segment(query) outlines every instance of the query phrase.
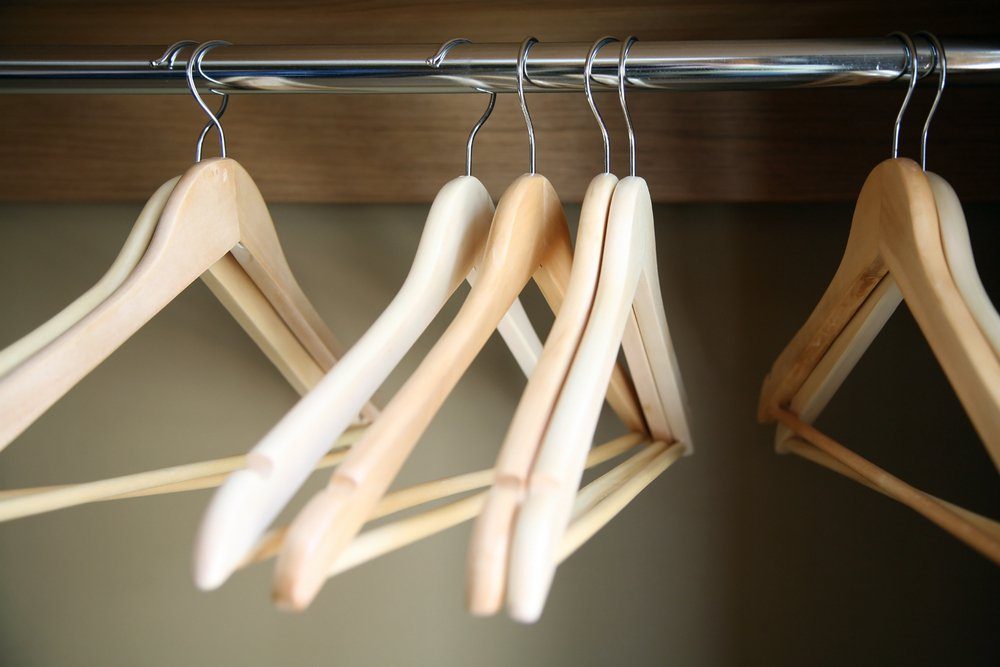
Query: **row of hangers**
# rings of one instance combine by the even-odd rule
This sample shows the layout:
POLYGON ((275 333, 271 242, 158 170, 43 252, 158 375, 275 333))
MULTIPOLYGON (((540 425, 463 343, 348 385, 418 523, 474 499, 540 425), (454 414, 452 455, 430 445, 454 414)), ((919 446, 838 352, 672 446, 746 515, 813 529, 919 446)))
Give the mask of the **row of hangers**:
MULTIPOLYGON (((466 174, 447 183, 434 199, 409 274, 390 304, 354 346, 344 352, 296 283, 263 200, 248 173, 227 155, 221 120, 227 97, 216 114, 200 96, 195 81, 207 51, 227 43, 215 40, 197 46, 185 65, 189 90, 209 119, 198 140, 195 163, 185 174, 164 184, 146 204, 117 260, 100 283, 49 322, 4 352, 0 390, 0 447, 5 446, 199 276, 303 397, 247 455, 77 485, 9 491, 0 494, 0 520, 102 500, 217 486, 195 539, 193 573, 199 588, 215 589, 243 566, 275 555, 274 598, 282 607, 306 608, 331 575, 462 521, 476 518, 469 551, 468 608, 477 615, 495 614, 505 602, 512 617, 529 623, 540 616, 557 566, 692 445, 684 393, 659 288, 651 201, 646 182, 635 174, 635 139, 625 95, 625 65, 634 36, 620 44, 618 94, 628 130, 630 175, 620 180, 611 174, 608 133, 591 91, 592 64, 599 50, 618 39, 598 39, 585 61, 585 93, 604 140, 604 171, 591 181, 582 204, 575 248, 559 198, 548 180, 535 172, 535 139, 523 89, 532 37, 522 42, 517 61, 518 95, 529 137, 529 171, 512 182, 495 207, 484 185, 471 174, 473 141, 494 106, 495 92, 467 141, 466 174), (431 420, 496 329, 529 379, 493 468, 387 494, 389 488, 431 420), (465 279, 472 286, 457 315, 404 385, 381 411, 370 402, 378 388, 465 279), (315 469, 336 466, 328 484, 307 503, 288 527, 267 532, 272 523, 315 469), (527 318, 517 295, 533 279, 557 317, 543 346, 527 318), (397 511, 486 487, 487 491, 360 533, 366 522, 397 511), (599 413, 605 399, 627 429, 628 434, 592 449, 599 413), (625 454, 629 457, 581 489, 583 470, 625 454), (201 159, 202 142, 213 127, 219 137, 221 158, 201 159), (623 348, 628 369, 616 361, 623 348)), ((179 41, 151 65, 171 68, 179 52, 195 43, 179 41)), ((451 40, 428 63, 439 66, 451 48, 468 40, 451 40)))
MULTIPOLYGON (((197 93, 193 74, 216 41, 200 45, 187 63, 188 87, 210 119, 198 139, 197 162, 184 176, 164 184, 147 203, 117 260, 102 280, 63 312, 0 354, 0 448, 8 443, 199 275, 304 398, 246 455, 81 484, 0 492, 0 521, 96 501, 219 486, 196 537, 194 575, 200 588, 216 588, 241 567, 276 555, 276 600, 292 609, 306 607, 329 576, 475 517, 469 560, 469 610, 494 614, 506 599, 511 616, 528 622, 539 616, 556 567, 691 445, 684 396, 658 286, 648 189, 635 174, 635 143, 624 92, 624 66, 633 37, 621 45, 618 92, 628 127, 631 176, 619 180, 611 175, 608 135, 589 88, 596 52, 615 40, 603 37, 589 52, 585 72, 586 96, 603 135, 605 170, 590 183, 582 208, 575 248, 571 248, 565 219, 550 183, 534 172, 534 140, 522 84, 532 39, 524 41, 518 58, 518 93, 528 130, 530 171, 510 185, 495 210, 484 186, 471 175, 473 141, 494 106, 495 94, 466 142, 466 175, 445 184, 431 208, 410 273, 396 297, 362 338, 344 354, 294 281, 263 201, 248 174, 226 155, 220 112, 213 114, 197 93), (529 380, 493 468, 385 494, 420 435, 493 330, 497 328, 529 380), (381 413, 370 401, 384 379, 463 280, 474 284, 460 312, 419 368, 381 413), (267 529, 314 469, 336 466, 335 474, 288 528, 267 529), (543 348, 516 295, 534 277, 557 317, 543 348), (604 397, 630 433, 589 450, 604 397), (473 491, 478 493, 360 533, 364 522, 473 491), (628 453, 624 461, 577 492, 583 470, 628 453), (212 127, 219 133, 222 159, 201 160, 201 145, 212 127), (615 363, 619 346, 624 349, 629 371, 615 363)), ((918 78, 915 48, 909 36, 898 34, 906 48, 911 83, 894 126, 892 156, 873 170, 860 194, 842 265, 808 321, 778 358, 761 391, 760 419, 777 422, 777 451, 794 453, 856 480, 918 511, 995 562, 1000 563, 1000 523, 909 486, 811 426, 900 302, 906 300, 996 465, 1000 465, 1000 320, 979 279, 960 202, 944 178, 925 171, 928 129, 945 87, 948 59, 938 40, 928 34, 940 80, 921 139, 921 165, 898 157, 899 129, 918 78)), ((174 44, 157 63, 167 67, 191 42, 174 44)), ((428 62, 439 65, 459 39, 451 41, 428 62)))
POLYGON ((926 171, 927 134, 946 82, 947 57, 938 39, 929 33, 921 33, 932 46, 939 75, 937 92, 921 134, 921 165, 898 156, 900 126, 918 79, 916 49, 909 35, 894 32, 905 44, 910 75, 908 89, 894 126, 891 159, 882 162, 869 175, 858 198, 844 255, 835 275, 810 317, 775 361, 760 393, 759 420, 778 423, 775 439, 777 452, 791 452, 837 472, 907 505, 993 561, 1000 565, 1000 522, 920 491, 811 426, 815 421, 900 303, 906 302, 996 467, 1000 469, 1000 316, 987 295, 976 268, 962 206, 953 188, 939 175, 926 171))

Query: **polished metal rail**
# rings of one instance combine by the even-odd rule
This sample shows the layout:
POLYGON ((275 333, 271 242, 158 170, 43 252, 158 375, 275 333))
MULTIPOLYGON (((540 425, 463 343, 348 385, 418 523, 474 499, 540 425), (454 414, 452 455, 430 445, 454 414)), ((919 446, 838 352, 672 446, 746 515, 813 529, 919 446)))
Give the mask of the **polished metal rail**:
MULTIPOLYGON (((517 44, 473 44, 456 45, 438 65, 428 62, 440 45, 230 46, 213 49, 204 59, 204 72, 220 84, 211 87, 232 92, 353 93, 447 93, 480 91, 515 92, 517 44)), ((901 40, 888 37, 872 39, 759 40, 733 41, 638 42, 631 51, 626 68, 629 87, 646 90, 733 90, 873 85, 907 78, 907 55, 901 40)), ((145 46, 107 47, 0 47, 0 93, 185 93, 184 64, 190 50, 183 51, 172 68, 150 64, 163 53, 163 47, 145 46)), ((526 69, 528 92, 582 91, 584 63, 591 43, 539 43, 531 50, 526 69)), ((1000 83, 1000 39, 980 41, 943 40, 948 60, 949 83, 1000 83)), ((614 88, 616 80, 618 46, 611 44, 596 58, 593 70, 597 87, 614 88)), ((925 76, 934 66, 934 53, 927 41, 916 37, 918 70, 925 76)))

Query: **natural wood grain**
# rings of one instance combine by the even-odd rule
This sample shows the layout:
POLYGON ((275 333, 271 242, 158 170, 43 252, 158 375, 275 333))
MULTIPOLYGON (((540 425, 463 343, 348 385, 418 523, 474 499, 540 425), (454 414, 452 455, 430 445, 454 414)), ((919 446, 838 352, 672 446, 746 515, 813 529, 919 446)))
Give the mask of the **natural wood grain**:
MULTIPOLYGON (((1000 468, 1000 362, 996 351, 955 280, 956 275, 967 281, 966 289, 981 290, 969 247, 964 217, 954 192, 940 178, 935 189, 931 179, 912 160, 901 159, 882 162, 871 172, 859 197, 847 246, 840 267, 813 313, 773 365, 762 389, 759 418, 780 421, 775 443, 779 452, 792 451, 858 480, 917 511, 999 564, 1000 550, 996 526, 915 489, 809 426, 830 400, 899 303, 904 298, 995 464, 1000 468), (950 217, 945 224, 940 219, 941 213, 950 217), (965 234, 955 235, 957 225, 965 234)), ((983 292, 979 317, 996 313, 983 292)))
MULTIPOLYGON (((610 4, 589 0, 531 3, 521 0, 492 3, 453 2, 208 2, 9 2, 0 7, 0 44, 169 44, 178 39, 224 38, 241 44, 438 43, 459 36, 478 41, 518 42, 531 33, 544 41, 591 41, 602 34, 636 34, 643 39, 725 39, 882 36, 892 30, 927 27, 942 36, 990 36, 1000 22, 1000 3, 882 2, 638 2, 610 4)), ((635 94, 630 102, 640 141, 640 170, 649 181, 654 201, 808 201, 853 199, 861 172, 886 154, 892 120, 901 96, 900 89, 828 90, 731 93, 635 94)), ((482 109, 476 95, 355 96, 261 95, 234 97, 225 122, 234 155, 251 170, 268 201, 357 202, 429 202, 442 184, 461 170, 465 134, 482 109)), ((203 119, 187 96, 30 96, 0 96, 0 200, 142 201, 163 180, 187 166, 203 119)), ((953 87, 935 122, 934 169, 946 174, 966 200, 996 200, 994 180, 985 166, 1000 149, 1000 118, 985 111, 1000 106, 1000 90, 953 87)), ((538 137, 539 165, 566 201, 579 201, 600 159, 600 143, 582 95, 536 95, 531 104, 538 137)), ((499 192, 524 169, 525 137, 515 97, 503 94, 477 145, 476 173, 493 192, 499 192)), ((919 122, 905 124, 904 151, 913 146, 919 122)), ((619 114, 607 114, 613 134, 623 136, 619 114)), ((620 145, 614 162, 624 164, 620 145)))

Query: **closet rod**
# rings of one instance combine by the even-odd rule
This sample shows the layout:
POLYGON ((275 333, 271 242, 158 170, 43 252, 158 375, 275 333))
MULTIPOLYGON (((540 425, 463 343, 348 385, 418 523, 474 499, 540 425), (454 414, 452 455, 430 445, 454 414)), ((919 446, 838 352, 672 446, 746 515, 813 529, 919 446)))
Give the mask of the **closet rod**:
MULTIPOLYGON (((437 68, 426 62, 441 45, 230 46, 213 49, 205 57, 203 70, 222 85, 211 86, 232 92, 351 93, 452 93, 488 90, 515 92, 517 44, 469 44, 454 46, 437 68)), ((626 63, 629 86, 649 90, 734 90, 868 85, 892 82, 906 76, 906 53, 899 39, 889 37, 870 39, 846 39, 636 42, 626 63)), ((182 52, 172 68, 150 66, 164 51, 165 46, 109 46, 0 47, 0 93, 187 93, 183 80, 188 49, 182 52)), ((582 91, 583 66, 590 43, 540 43, 531 49, 527 65, 527 89, 533 92, 582 91)), ((945 40, 950 83, 1000 83, 1000 39, 983 41, 945 40)), ((613 89, 616 79, 618 47, 612 44, 605 48, 593 65, 597 86, 613 89)), ((926 41, 916 37, 919 69, 924 76, 934 65, 933 51, 926 41)))

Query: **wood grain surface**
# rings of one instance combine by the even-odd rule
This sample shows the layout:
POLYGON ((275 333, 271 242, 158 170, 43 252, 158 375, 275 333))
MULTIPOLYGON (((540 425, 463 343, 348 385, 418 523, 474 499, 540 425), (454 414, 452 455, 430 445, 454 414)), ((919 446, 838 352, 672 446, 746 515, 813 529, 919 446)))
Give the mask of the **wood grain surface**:
MULTIPOLYGON (((0 44, 168 44, 178 39, 224 38, 237 43, 437 43, 460 36, 477 41, 518 41, 530 34, 544 41, 591 41, 605 34, 656 40, 881 36, 892 30, 932 30, 942 37, 1000 36, 1000 3, 990 2, 697 2, 489 2, 170 2, 4 2, 0 7, 0 44)), ((639 168, 657 201, 825 201, 854 199, 869 168, 888 155, 891 127, 902 89, 826 89, 794 91, 639 93, 630 96, 637 131, 639 168)), ((246 95, 233 98, 224 122, 231 153, 252 173, 268 201, 349 202, 425 202, 463 168, 465 136, 486 103, 476 95, 246 95)), ((139 201, 190 164, 203 118, 187 96, 0 95, 0 201, 139 201)), ((1000 150, 1000 87, 949 87, 932 130, 929 166, 949 179, 964 200, 996 200, 996 175, 988 160, 1000 150)), ((579 201, 589 181, 601 168, 600 138, 582 95, 529 95, 538 141, 538 170, 549 177, 565 201, 579 201)), ((526 137, 515 96, 503 95, 476 145, 475 172, 496 195, 527 167, 526 137)), ((932 95, 931 87, 921 88, 904 125, 903 155, 918 155, 918 132, 932 95)), ((613 130, 614 165, 624 175, 624 134, 614 95, 597 95, 613 130)))

